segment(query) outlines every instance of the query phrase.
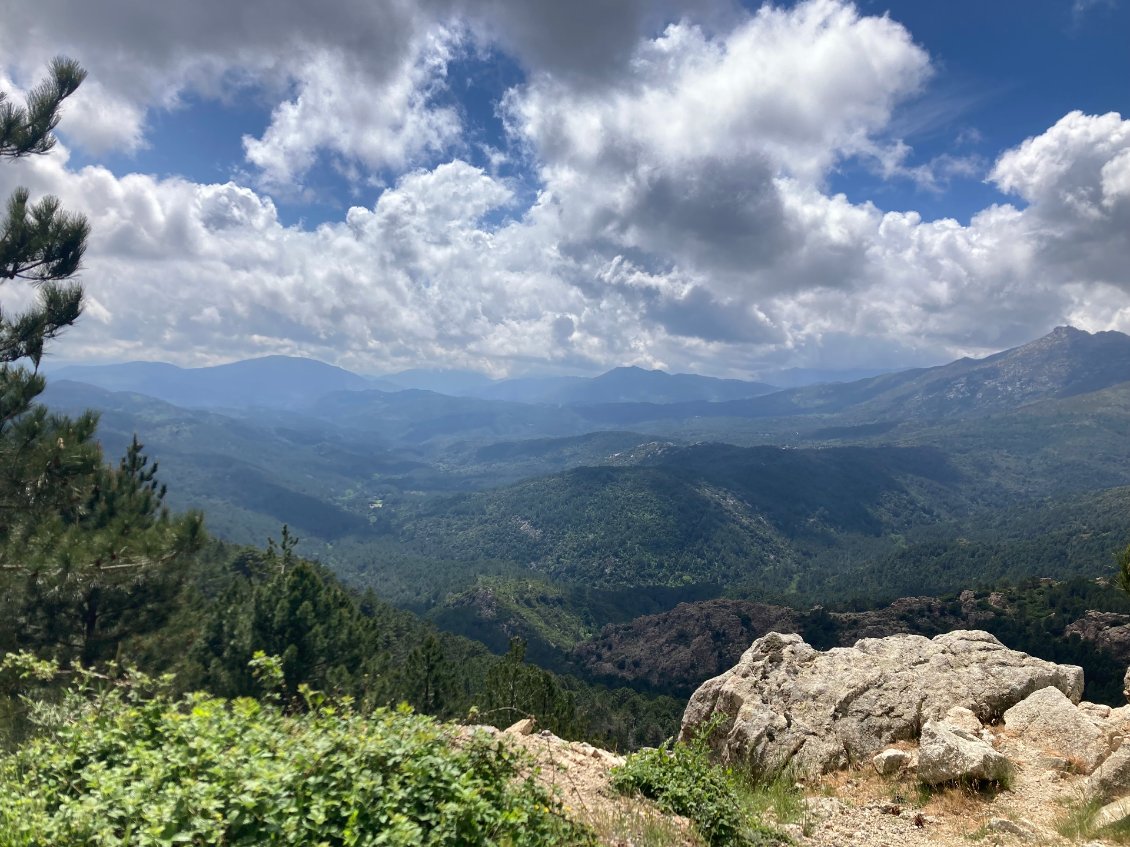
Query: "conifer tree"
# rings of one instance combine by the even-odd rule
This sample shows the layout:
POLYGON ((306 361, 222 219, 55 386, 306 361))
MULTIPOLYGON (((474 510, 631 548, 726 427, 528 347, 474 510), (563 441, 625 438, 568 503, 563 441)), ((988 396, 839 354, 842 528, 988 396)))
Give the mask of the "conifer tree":
POLYGON ((526 642, 519 637, 512 637, 507 654, 496 661, 486 674, 482 699, 483 712, 489 721, 502 726, 526 716, 533 716, 544 726, 559 734, 567 737, 575 731, 577 722, 575 704, 569 693, 563 690, 552 674, 525 661, 526 642))
MULTIPOLYGON (((196 549, 203 537, 198 514, 172 519, 162 504, 163 494, 136 438, 118 468, 104 467, 100 447, 94 439, 97 417, 92 411, 75 418, 52 414, 35 400, 46 387, 40 368, 46 344, 75 323, 82 311, 83 289, 73 278, 80 267, 90 229, 84 216, 63 211, 57 198, 47 196, 33 203, 26 188, 15 189, 0 224, 0 286, 23 280, 37 289, 37 304, 13 314, 0 307, 0 616, 0 648, 27 647, 88 664, 110 655, 123 638, 140 631, 160 605, 145 601, 160 584, 167 587, 176 561, 196 549)), ((82 84, 86 72, 73 60, 56 58, 47 79, 29 92, 24 106, 14 104, 0 91, 0 160, 45 154, 53 149, 61 104, 82 84)))

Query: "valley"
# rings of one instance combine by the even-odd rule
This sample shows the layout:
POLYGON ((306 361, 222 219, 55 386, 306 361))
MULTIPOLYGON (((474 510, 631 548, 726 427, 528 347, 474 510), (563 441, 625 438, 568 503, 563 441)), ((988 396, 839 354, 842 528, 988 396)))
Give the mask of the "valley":
MULTIPOLYGON (((644 662, 638 674, 624 673, 617 663, 641 661, 629 650, 609 660, 597 639, 681 608, 681 642, 662 651, 674 655, 708 631, 719 644, 717 656, 732 658, 753 630, 717 622, 717 604, 774 604, 776 619, 798 627, 815 606, 839 615, 913 595, 944 596, 1047 577, 1063 580, 1110 576, 1114 556, 1130 539, 1130 339, 1118 333, 1089 334, 1065 327, 1018 349, 930 369, 890 373, 854 382, 775 390, 765 385, 622 368, 600 377, 492 382, 457 373, 417 373, 370 379, 309 361, 278 357, 189 372, 155 365, 62 369, 44 397, 61 412, 101 409, 99 437, 112 455, 139 431, 169 484, 171 505, 204 510, 211 532, 234 543, 256 545, 287 524, 298 538, 297 552, 322 562, 345 581, 504 653, 512 636, 525 638, 531 659, 553 669, 682 694, 697 681, 644 662)), ((718 669, 722 660, 691 665, 718 669)))

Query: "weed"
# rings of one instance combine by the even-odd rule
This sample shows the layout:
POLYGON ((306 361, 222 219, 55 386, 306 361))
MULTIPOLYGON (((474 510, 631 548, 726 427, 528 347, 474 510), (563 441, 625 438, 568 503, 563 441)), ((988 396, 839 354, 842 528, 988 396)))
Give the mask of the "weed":
POLYGON ((1074 799, 1064 801, 1065 811, 1057 824, 1057 831, 1065 837, 1073 839, 1089 839, 1095 831, 1094 819, 1102 804, 1094 799, 1088 800, 1081 796, 1074 799))
POLYGON ((708 845, 731 845, 741 847, 787 843, 789 839, 760 823, 760 814, 772 808, 780 823, 796 814, 800 801, 788 801, 786 786, 793 784, 781 774, 776 780, 762 783, 760 789, 745 776, 711 762, 708 730, 689 743, 668 744, 661 748, 641 751, 630 756, 623 766, 613 771, 612 786, 623 794, 639 794, 652 799, 664 810, 688 817, 708 845))
POLYGON ((689 842, 699 847, 704 844, 691 832, 687 832, 674 820, 639 801, 611 808, 604 807, 585 816, 584 821, 596 834, 601 844, 630 844, 634 847, 681 847, 689 842))

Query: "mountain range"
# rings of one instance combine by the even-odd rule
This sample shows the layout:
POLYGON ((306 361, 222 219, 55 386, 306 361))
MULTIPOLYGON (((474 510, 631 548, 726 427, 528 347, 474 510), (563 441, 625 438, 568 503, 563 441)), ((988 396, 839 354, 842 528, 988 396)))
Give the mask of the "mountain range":
POLYGON ((955 588, 976 579, 1017 578, 1053 567, 1067 574, 1101 573, 1130 535, 1130 336, 1059 328, 1040 340, 982 359, 765 393, 766 385, 621 368, 595 378, 462 382, 459 396, 368 379, 321 363, 276 357, 199 370, 145 363, 60 370, 52 375, 44 401, 59 410, 101 409, 100 436, 110 455, 120 453, 136 431, 159 464, 173 506, 204 508, 212 532, 237 542, 260 543, 285 523, 301 535, 301 552, 319 558, 355 584, 434 616, 451 629, 506 641, 496 619, 474 601, 488 577, 535 631, 582 633, 687 599, 797 597, 807 602, 955 588))

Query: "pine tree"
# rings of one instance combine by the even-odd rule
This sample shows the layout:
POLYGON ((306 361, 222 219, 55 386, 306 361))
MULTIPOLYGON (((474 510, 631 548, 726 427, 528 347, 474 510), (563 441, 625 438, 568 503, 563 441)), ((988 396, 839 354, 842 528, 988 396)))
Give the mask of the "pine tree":
POLYGON ((501 727, 527 716, 535 717, 540 724, 560 735, 568 736, 576 730, 577 721, 575 705, 569 693, 563 690, 552 674, 525 661, 526 642, 519 637, 512 637, 506 656, 496 660, 486 674, 482 696, 482 712, 490 722, 501 727))
MULTIPOLYGON (((21 313, 8 314, 0 306, 0 615, 0 649, 19 645, 88 664, 113 654, 124 638, 143 631, 167 604, 154 603, 155 597, 173 589, 176 563, 202 542, 201 517, 191 514, 174 520, 163 506, 164 489, 158 485, 136 438, 118 468, 106 467, 94 436, 98 417, 90 411, 74 419, 52 413, 35 402, 46 386, 39 371, 46 343, 74 324, 82 311, 83 289, 73 278, 81 263, 90 229, 84 216, 63 211, 57 198, 47 196, 32 204, 27 189, 14 190, 0 226, 0 285, 20 279, 36 287, 39 302, 21 313)), ((50 152, 61 105, 84 80, 86 73, 75 61, 59 58, 51 63, 49 78, 29 92, 25 106, 15 105, 0 91, 0 159, 13 159, 50 152)))

